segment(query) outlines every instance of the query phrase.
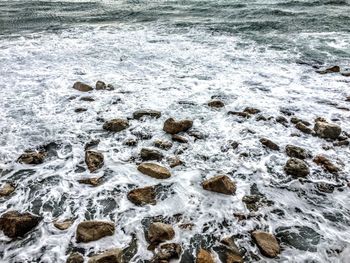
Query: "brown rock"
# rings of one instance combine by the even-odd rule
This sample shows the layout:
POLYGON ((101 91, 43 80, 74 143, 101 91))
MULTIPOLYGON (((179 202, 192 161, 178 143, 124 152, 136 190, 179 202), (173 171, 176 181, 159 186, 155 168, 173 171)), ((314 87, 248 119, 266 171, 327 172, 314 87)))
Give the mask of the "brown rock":
POLYGON ((65 230, 69 228, 73 223, 74 221, 70 219, 69 219, 62 221, 58 221, 54 222, 54 226, 58 229, 61 230, 65 230))
POLYGON ((14 192, 15 191, 15 187, 11 184, 9 183, 5 183, 0 189, 0 197, 3 197, 8 196, 14 192))
POLYGON ((206 180, 202 183, 202 187, 206 190, 224 194, 229 195, 233 195, 236 191, 236 185, 228 176, 224 175, 218 175, 206 180))
POLYGON ((115 248, 117 249, 111 249, 104 252, 100 254, 93 256, 89 259, 88 263, 123 263, 122 256, 123 256, 123 252, 121 249, 115 248))
POLYGON ((165 150, 169 150, 173 145, 172 142, 168 141, 157 140, 155 141, 154 142, 154 146, 161 149, 165 150))
POLYGON ((284 168, 285 172, 288 174, 298 177, 306 177, 310 172, 308 165, 302 160, 295 158, 290 158, 287 162, 284 168))
POLYGON ((316 72, 320 74, 336 73, 339 73, 340 71, 340 67, 338 66, 334 66, 329 68, 328 68, 324 70, 317 70, 316 72))
POLYGON ((163 259, 166 263, 167 262, 172 259, 179 259, 182 251, 181 245, 180 245, 176 243, 169 243, 165 244, 161 244, 160 248, 152 262, 162 262, 163 259))
POLYGON ((172 140, 180 143, 188 143, 188 139, 186 137, 175 134, 176 135, 172 135, 172 140))
POLYGON ((107 85, 102 81, 97 81, 95 86, 96 90, 106 90, 107 89, 107 85))
POLYGON ((336 166, 327 158, 321 155, 317 155, 313 160, 316 164, 320 166, 324 169, 330 173, 336 174, 337 173, 341 170, 336 166))
POLYGON ((175 232, 172 226, 168 224, 166 224, 159 222, 154 222, 156 223, 152 223, 149 228, 147 234, 148 241, 151 243, 159 243, 164 241, 173 239, 175 235, 175 232))
POLYGON ((151 110, 148 109, 144 110, 139 110, 134 112, 133 114, 133 118, 138 120, 144 117, 159 118, 161 117, 161 112, 159 111, 151 110))
POLYGON ((76 239, 78 243, 80 242, 84 242, 84 243, 97 240, 107 236, 109 236, 113 235, 115 231, 115 227, 113 223, 109 222, 101 221, 86 221, 79 223, 79 224, 76 231, 76 239))
POLYGON ((221 102, 223 101, 216 99, 214 99, 208 102, 208 106, 214 108, 221 108, 225 106, 224 102, 221 102))
POLYGON ((102 178, 100 177, 91 177, 93 178, 89 178, 79 179, 78 182, 82 184, 87 184, 95 187, 100 185, 102 182, 102 178))
POLYGON ((85 97, 81 97, 80 99, 81 101, 92 102, 96 100, 92 97, 90 96, 83 96, 85 97))
POLYGON ((295 146, 291 145, 287 145, 286 148, 286 152, 289 157, 292 157, 300 159, 305 159, 311 156, 306 152, 306 150, 300 147, 295 146))
POLYGON ((245 112, 229 111, 228 113, 229 115, 233 115, 245 118, 250 118, 251 116, 252 115, 246 112, 245 112))
POLYGON ((157 164, 153 163, 142 163, 138 166, 138 170, 142 173, 154 178, 159 179, 166 179, 170 177, 171 175, 170 171, 166 168, 157 164))
POLYGON ((184 132, 188 130, 192 127, 193 123, 193 121, 191 120, 184 120, 176 121, 172 118, 170 118, 166 120, 164 124, 163 129, 166 133, 173 134, 179 133, 180 132, 184 132))
POLYGON ((104 129, 108 131, 115 132, 119 132, 128 128, 129 127, 129 123, 128 120, 120 119, 113 119, 104 123, 103 128, 104 129))
POLYGON ((43 163, 46 155, 44 152, 30 151, 31 152, 26 152, 21 155, 18 159, 17 162, 24 164, 31 164, 35 165, 43 163))
POLYGON ((93 139, 86 143, 84 147, 85 151, 90 149, 91 148, 96 147, 100 142, 100 140, 98 139, 93 139))
POLYGON ((202 249, 200 249, 197 255, 196 262, 197 263, 215 263, 215 262, 211 254, 211 253, 206 250, 202 249))
POLYGON ((74 253, 71 253, 66 262, 67 263, 84 263, 84 258, 81 254, 77 252, 72 252, 74 253))
POLYGON ((73 89, 75 89, 79 91, 84 92, 92 91, 93 89, 92 87, 84 83, 80 82, 75 82, 73 86, 73 89))
POLYGON ((303 123, 302 122, 298 122, 295 126, 296 128, 304 133, 308 134, 312 134, 313 131, 303 123))
POLYGON ((322 138, 337 139, 339 136, 341 132, 341 127, 335 124, 329 123, 325 121, 316 121, 314 128, 316 135, 322 138))
POLYGON ((34 228, 38 225, 42 218, 29 213, 21 213, 17 211, 11 211, 3 214, 0 218, 0 230, 2 230, 6 236, 10 237, 11 238, 21 237, 23 236, 34 228))
POLYGON ((141 157, 141 159, 145 161, 152 160, 161 160, 163 158, 163 154, 159 151, 154 149, 146 148, 142 148, 140 153, 141 157))
POLYGON ((260 142, 266 147, 270 149, 278 151, 280 149, 278 145, 270 140, 265 138, 261 138, 263 139, 260 139, 260 142))
POLYGON ((239 250, 239 249, 235 243, 233 237, 227 237, 229 238, 225 238, 220 241, 224 246, 225 254, 225 263, 244 263, 243 258, 239 250))
POLYGON ((306 121, 303 120, 296 117, 291 117, 290 121, 292 122, 290 123, 297 124, 299 122, 300 122, 306 126, 310 126, 311 124, 310 122, 306 121))
POLYGON ((246 107, 243 112, 253 115, 254 115, 261 112, 260 110, 252 107, 246 107))
POLYGON ((272 258, 276 257, 280 252, 280 247, 277 240, 274 235, 271 234, 266 232, 260 231, 256 231, 252 232, 252 238, 253 240, 257 245, 260 251, 264 256, 272 258))
POLYGON ((95 151, 94 151, 89 150, 85 152, 85 161, 90 172, 93 172, 99 169, 103 166, 104 162, 104 159, 103 154, 95 151))
POLYGON ((150 186, 149 187, 139 188, 135 189, 130 191, 127 195, 128 200, 135 204, 136 205, 141 206, 149 204, 154 205, 156 204, 156 193, 154 187, 150 186))
POLYGON ((125 145, 132 147, 136 146, 138 142, 136 139, 130 138, 128 139, 127 139, 122 143, 125 145))
POLYGON ((175 167, 183 164, 183 162, 179 157, 175 156, 173 157, 168 158, 168 162, 170 167, 173 168, 175 167))

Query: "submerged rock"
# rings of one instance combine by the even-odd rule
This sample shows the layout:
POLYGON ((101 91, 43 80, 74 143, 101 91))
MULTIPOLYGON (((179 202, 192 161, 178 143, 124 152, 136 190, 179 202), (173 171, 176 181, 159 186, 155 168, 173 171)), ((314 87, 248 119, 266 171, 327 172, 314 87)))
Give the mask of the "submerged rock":
POLYGON ((173 134, 175 134, 180 132, 184 132, 190 129, 193 125, 193 121, 191 120, 184 120, 176 121, 172 118, 170 118, 166 120, 164 124, 163 129, 166 133, 173 134))
POLYGON ((329 123, 325 121, 316 121, 314 128, 316 135, 322 138, 337 139, 339 136, 341 132, 341 127, 335 124, 329 123))
POLYGON ((109 121, 108 121, 103 124, 103 129, 108 131, 115 132, 119 132, 128 128, 129 127, 129 123, 128 120, 122 119, 113 119, 109 121))
POLYGON ((97 81, 95 86, 96 90, 106 90, 107 89, 107 85, 102 81, 97 81))
POLYGON ((128 139, 126 139, 123 143, 123 145, 126 145, 132 147, 136 146, 138 142, 136 139, 130 138, 128 139))
POLYGON ((153 163, 142 163, 138 166, 138 170, 142 173, 154 178, 159 179, 166 179, 170 177, 171 175, 170 171, 166 168, 157 164, 153 163))
POLYGON ((93 172, 99 169, 103 166, 104 162, 104 158, 102 153, 94 151, 89 150, 85 152, 85 161, 90 172, 93 172))
POLYGON ((221 262, 226 263, 243 263, 244 261, 241 253, 235 242, 233 237, 228 237, 221 240, 219 245, 215 247, 214 248, 214 249, 217 253, 221 262))
POLYGON ((182 252, 182 250, 181 245, 180 245, 176 243, 168 243, 166 244, 162 244, 159 249, 154 258, 152 261, 152 263, 164 263, 169 261, 172 259, 179 259, 182 252))
POLYGON ((8 196, 14 192, 15 191, 15 187, 11 184, 9 183, 5 183, 0 189, 0 197, 3 197, 8 196))
POLYGON ((302 160, 295 158, 290 158, 284 167, 285 172, 288 174, 298 177, 306 177, 310 172, 308 165, 302 160))
POLYGON ((6 236, 10 237, 11 238, 21 237, 23 236, 34 228, 38 225, 42 218, 40 217, 27 212, 25 213, 21 213, 17 211, 11 211, 3 214, 0 218, 0 230, 2 230, 6 236))
POLYGON ((224 102, 221 102, 223 101, 216 99, 214 99, 208 102, 208 106, 214 108, 221 108, 225 106, 224 102))
POLYGON ((54 226, 58 229, 61 230, 65 230, 69 228, 73 223, 74 221, 70 219, 69 219, 62 221, 58 221, 54 222, 54 226))
POLYGON ((289 157, 292 157, 300 159, 305 159, 311 156, 306 152, 306 150, 300 147, 292 145, 287 145, 286 148, 286 152, 289 157))
POLYGON ((173 143, 169 141, 159 140, 155 140, 154 142, 154 146, 161 149, 165 150, 169 150, 173 145, 173 143))
POLYGON ((79 224, 76 231, 76 240, 78 243, 81 242, 88 243, 86 242, 94 241, 98 240, 104 237, 113 235, 115 231, 115 227, 113 223, 112 222, 100 221, 86 221, 79 223, 79 224))
POLYGON ((252 232, 252 238, 253 240, 257 245, 260 251, 264 256, 272 258, 276 257, 280 252, 280 247, 278 242, 274 235, 271 234, 266 232, 260 231, 256 231, 252 232))
POLYGON ((173 239, 175 235, 175 232, 173 228, 170 224, 167 224, 159 222, 156 222, 151 224, 147 232, 147 237, 149 242, 152 243, 158 243, 169 240, 173 239))
POLYGON ((175 156, 173 157, 168 158, 168 162, 170 167, 173 168, 175 167, 183 164, 183 162, 179 157, 175 156))
POLYGON ((259 194, 256 194, 252 195, 245 195, 242 199, 246 206, 249 211, 258 211, 259 208, 265 205, 272 205, 273 203, 272 201, 268 201, 263 195, 259 194))
POLYGON ((18 159, 17 162, 24 164, 32 164, 34 165, 41 164, 43 163, 46 156, 45 152, 35 151, 24 152, 18 159))
POLYGON ((341 170, 336 166, 327 158, 321 155, 317 155, 313 160, 316 164, 322 167, 327 171, 330 173, 336 174, 337 173, 341 170))
POLYGON ((233 195, 236 191, 236 185, 228 176, 224 175, 218 175, 206 180, 202 183, 202 187, 206 190, 224 194, 229 195, 233 195))
POLYGON ((140 153, 141 157, 141 159, 145 161, 152 160, 161 160, 163 158, 163 154, 159 151, 154 149, 146 148, 142 148, 140 153))
POLYGON ((100 143, 100 139, 93 139, 86 143, 84 147, 85 151, 90 149, 91 148, 95 147, 100 143))
POLYGON ((245 118, 250 118, 251 116, 250 114, 246 112, 230 111, 226 114, 233 115, 245 118))
POLYGON ((154 205, 156 204, 156 195, 155 188, 151 186, 148 187, 140 188, 135 189, 130 191, 127 195, 128 200, 138 206, 141 206, 149 204, 154 205))
POLYGON ((85 97, 81 97, 80 99, 81 101, 92 102, 96 100, 92 97, 90 96, 83 96, 85 97))
POLYGON ((139 110, 134 112, 133 114, 133 118, 138 120, 144 117, 159 118, 161 117, 161 113, 160 111, 145 109, 147 110, 139 110))
POLYGON ((339 73, 340 71, 340 67, 338 66, 334 66, 329 68, 328 68, 324 70, 317 70, 316 72, 320 74, 336 73, 339 73))
POLYGON ((88 92, 93 90, 94 89, 90 86, 84 83, 80 82, 75 82, 73 86, 73 89, 75 89, 82 92, 88 92))
POLYGON ((252 107, 246 107, 243 112, 253 115, 254 115, 261 112, 260 110, 252 107))
POLYGON ((104 252, 100 254, 90 257, 90 260, 89 258, 88 263, 123 263, 123 262, 122 258, 123 254, 121 249, 115 248, 117 249, 111 249, 104 252))
POLYGON ((260 140, 261 144, 262 144, 266 147, 272 150, 274 150, 278 151, 280 149, 278 145, 270 140, 265 138, 261 138, 260 140))
POLYGON ((67 259, 66 263, 84 263, 84 258, 81 254, 77 252, 72 252, 74 253, 71 253, 69 257, 67 259))
POLYGON ((202 249, 201 248, 197 254, 196 263, 215 263, 215 262, 211 254, 211 253, 206 250, 202 249))

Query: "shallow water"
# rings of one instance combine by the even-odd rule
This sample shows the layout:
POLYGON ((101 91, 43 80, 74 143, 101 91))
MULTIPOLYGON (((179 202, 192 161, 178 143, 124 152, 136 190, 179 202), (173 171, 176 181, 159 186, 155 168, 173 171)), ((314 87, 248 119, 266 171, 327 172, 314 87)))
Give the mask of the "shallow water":
MULTIPOLYGON (((135 232, 139 250, 131 262, 141 262, 152 257, 143 234, 143 220, 150 217, 183 214, 181 222, 173 223, 176 233, 175 242, 181 242, 187 249, 197 233, 218 238, 235 234, 238 247, 247 249, 247 263, 260 261, 249 253, 258 255, 261 262, 348 262, 350 253, 350 194, 346 182, 349 178, 349 146, 324 150, 323 145, 333 145, 323 139, 303 134, 299 138, 290 135, 299 131, 291 125, 287 127, 273 121, 257 121, 255 117, 246 120, 227 115, 228 110, 240 111, 249 106, 260 109, 265 117, 282 115, 281 109, 290 109, 300 118, 312 123, 315 118, 321 116, 338 124, 347 132, 350 126, 348 104, 345 100, 350 83, 350 78, 336 74, 318 75, 313 67, 324 67, 336 64, 346 69, 350 61, 350 1, 263 1, 0 1, 0 156, 1 182, 16 183, 16 193, 0 200, 0 211, 14 210, 27 211, 42 215, 44 219, 37 228, 23 239, 10 242, 2 233, 0 239, 0 262, 64 262, 71 249, 85 249, 85 256, 109 248, 127 246, 135 232), (162 131, 163 122, 169 117, 194 119, 194 128, 205 134, 205 139, 194 141, 192 136, 187 150, 179 156, 186 164, 172 169, 173 177, 160 182, 139 173, 131 157, 137 157, 141 148, 152 145, 156 138, 171 138, 162 131), (338 177, 329 175, 309 159, 311 174, 305 182, 286 176, 282 169, 288 158, 283 150, 276 152, 264 149, 259 142, 260 137, 267 137, 283 148, 289 143, 309 149, 313 155, 323 154, 343 169, 338 177), (116 223, 116 235, 83 245, 74 243, 76 225, 85 219, 111 220, 116 223), (131 128, 118 134, 107 134, 98 118, 130 117, 134 111, 143 107, 162 111, 161 119, 131 120, 131 128), (281 241, 282 251, 278 258, 272 260, 262 257, 251 241, 249 232, 257 228, 275 232, 281 241), (160 183, 165 186, 164 195, 155 206, 136 207, 126 199, 127 192, 137 186, 156 185, 160 183), (204 191, 200 185, 201 181, 218 173, 226 173, 237 182, 237 192, 233 197, 204 191), (92 139, 101 139, 97 149, 105 155, 105 166, 93 175, 87 171, 84 162, 84 144, 92 139), (249 213, 241 198, 258 192, 274 203, 270 206, 265 205, 256 212, 261 216, 238 222, 233 213, 249 213), (49 158, 41 165, 31 166, 14 162, 24 150, 51 143, 49 158), (72 89, 74 81, 82 81, 93 85, 98 79, 114 85, 115 91, 92 91, 95 102, 85 102, 78 99, 86 95, 72 89), (123 146, 123 141, 140 131, 152 134, 152 139, 139 141, 136 148, 123 146), (95 188, 77 183, 77 179, 105 175, 103 184, 95 188), (56 230, 51 221, 76 218, 74 225, 65 231, 56 230), (224 109, 214 110, 205 105, 212 96, 220 96, 226 105, 224 109), (320 193, 315 186, 319 181, 338 185, 332 193, 320 193), (229 139, 240 142, 238 149, 222 152, 221 148, 229 139), (195 223, 192 231, 180 229, 179 223, 195 223), (286 227, 300 234, 283 237, 286 227), (87 107, 87 112, 75 113, 77 107, 87 107)), ((172 149, 163 153, 172 157, 176 149, 184 146, 175 143, 172 149)))

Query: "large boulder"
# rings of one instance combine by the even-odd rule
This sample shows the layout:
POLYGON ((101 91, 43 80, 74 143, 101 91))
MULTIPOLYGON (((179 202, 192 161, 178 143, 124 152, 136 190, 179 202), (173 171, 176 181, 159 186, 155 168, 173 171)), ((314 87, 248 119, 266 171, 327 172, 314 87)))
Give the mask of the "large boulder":
POLYGON ((316 135, 322 138, 337 139, 341 133, 341 127, 335 124, 326 122, 327 121, 316 121, 314 128, 316 135))
POLYGON ((300 147, 292 145, 287 145, 286 148, 286 152, 289 157, 292 157, 300 159, 305 159, 311 156, 310 155, 305 149, 304 149, 300 147))
POLYGON ((284 167, 284 169, 286 173, 297 177, 306 177, 310 172, 308 165, 302 160, 295 158, 290 158, 286 163, 284 167))
POLYGON ((138 120, 144 117, 159 118, 161 117, 161 112, 159 111, 146 109, 144 110, 139 110, 134 112, 133 114, 133 118, 138 120))
POLYGON ((46 155, 46 153, 38 151, 29 151, 24 153, 18 158, 17 162, 24 164, 31 164, 35 165, 43 163, 46 155))
POLYGON ((15 191, 15 187, 11 184, 9 183, 5 183, 0 189, 0 197, 3 197, 8 196, 14 192, 15 191))
POLYGON ((197 254, 196 263, 215 263, 215 262, 211 254, 211 253, 206 250, 202 249, 200 249, 197 254))
POLYGON ((81 254, 77 252, 72 252, 74 253, 71 253, 67 259, 66 263, 84 263, 84 258, 81 254))
POLYGON ((150 243, 158 243, 169 240, 173 239, 175 235, 175 232, 173 228, 170 224, 160 223, 162 222, 155 222, 150 225, 148 230, 147 233, 147 238, 150 243))
POLYGON ((218 175, 206 180, 202 183, 202 187, 206 190, 224 194, 229 195, 233 195, 236 191, 236 183, 231 180, 228 176, 224 175, 218 175))
POLYGON ((320 166, 324 169, 330 173, 336 174, 337 173, 341 170, 340 169, 332 163, 329 159, 324 156, 320 155, 317 155, 313 160, 316 164, 320 166))
POLYGON ((0 218, 0 230, 2 230, 6 236, 10 237, 11 238, 21 237, 23 236, 34 228, 38 225, 42 218, 38 216, 34 215, 30 213, 21 213, 17 211, 11 211, 3 214, 0 218))
POLYGON ((154 149, 148 148, 142 148, 140 154, 143 161, 156 160, 161 160, 163 158, 163 154, 159 151, 154 149))
POLYGON ((85 152, 85 161, 90 172, 93 172, 99 169, 103 166, 104 162, 104 157, 102 153, 94 151, 89 150, 85 152))
POLYGON ((256 231, 252 232, 252 238, 253 240, 257 245, 260 251, 264 256, 272 258, 276 257, 280 252, 280 247, 278 242, 274 235, 271 234, 266 232, 260 231, 256 231))
POLYGON ((111 249, 104 252, 100 254, 90 257, 90 260, 89 258, 88 263, 121 263, 123 262, 122 258, 123 254, 123 252, 121 249, 115 248, 117 249, 111 249))
POLYGON ((79 223, 79 224, 76 231, 76 238, 77 242, 84 242, 84 243, 97 240, 107 236, 109 236, 113 235, 115 231, 115 227, 113 223, 112 222, 100 221, 86 221, 79 223))
POLYGON ((138 170, 142 173, 154 178, 159 179, 166 179, 170 177, 171 177, 171 175, 170 171, 166 168, 157 164, 153 163, 142 163, 138 166, 138 170))
POLYGON ((103 125, 103 129, 108 131, 115 132, 119 132, 128 128, 129 127, 129 123, 128 120, 117 118, 119 119, 113 119, 109 121, 106 121, 103 125))
POLYGON ((166 120, 164 124, 163 129, 166 133, 173 134, 186 131, 190 129, 193 125, 193 121, 191 120, 184 120, 176 121, 172 118, 170 118, 166 120))
POLYGON ((154 205, 156 204, 156 193, 154 187, 150 186, 149 187, 139 188, 135 189, 130 191, 127 195, 128 200, 135 204, 136 205, 141 206, 149 204, 154 205))
POLYGON ((92 91, 94 89, 91 86, 81 82, 75 82, 73 86, 73 89, 75 89, 79 91, 84 92, 92 91))

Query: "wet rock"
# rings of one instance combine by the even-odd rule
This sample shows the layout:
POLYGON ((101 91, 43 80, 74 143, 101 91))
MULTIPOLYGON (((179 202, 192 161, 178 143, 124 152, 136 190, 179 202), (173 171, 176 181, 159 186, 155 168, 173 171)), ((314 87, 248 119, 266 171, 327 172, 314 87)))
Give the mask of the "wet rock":
POLYGON ((100 254, 90 257, 90 260, 89 258, 88 263, 123 263, 122 257, 123 255, 121 254, 123 254, 121 249, 115 248, 117 249, 111 249, 104 252, 100 254))
POLYGON ((142 127, 138 127, 133 129, 132 128, 131 134, 135 136, 137 138, 141 140, 147 140, 152 138, 153 137, 151 129, 142 127))
POLYGON ((67 259, 66 263, 84 263, 84 258, 81 254, 77 252, 72 252, 74 253, 71 253, 69 257, 67 259))
POLYGON ((318 190, 325 193, 333 193, 335 188, 334 185, 322 182, 320 183, 318 183, 317 186, 318 190))
POLYGON ((102 81, 97 81, 95 87, 96 90, 106 90, 107 89, 107 85, 102 81))
POLYGON ((29 151, 24 153, 18 158, 17 162, 24 164, 32 164, 34 165, 41 164, 43 163, 46 156, 47 155, 43 152, 33 151, 29 151))
POLYGON ((286 148, 286 152, 289 157, 292 157, 300 159, 305 159, 309 157, 310 157, 310 153, 309 155, 306 150, 300 147, 299 147, 292 145, 287 145, 286 148))
POLYGON ((0 189, 0 197, 5 197, 10 195, 15 191, 15 187, 11 184, 9 183, 5 183, 0 189))
POLYGON ((75 89, 82 92, 88 92, 93 90, 94 89, 90 86, 84 83, 80 82, 75 82, 73 86, 73 89, 75 89))
POLYGON ((229 140, 226 144, 221 146, 220 150, 223 152, 226 152, 230 150, 231 149, 237 149, 239 145, 239 142, 231 140, 229 140))
POLYGON ((263 196, 259 194, 254 194, 256 195, 247 195, 242 198, 242 200, 245 204, 248 210, 251 211, 258 211, 258 209, 266 204, 266 205, 270 205, 274 204, 270 201, 269 201, 263 196))
POLYGON ((86 143, 84 147, 85 151, 90 149, 91 148, 96 147, 100 142, 100 140, 98 139, 94 139, 96 140, 92 140, 87 143, 86 143))
POLYGON ((253 115, 254 115, 261 112, 260 110, 252 107, 246 107, 243 112, 253 115))
POLYGON ((327 121, 316 121, 314 128, 316 135, 322 138, 337 139, 341 133, 341 127, 335 124, 326 122, 327 121))
POLYGON ((153 163, 142 163, 138 166, 138 170, 142 173, 151 177, 158 179, 166 179, 170 177, 171 175, 170 171, 166 168, 157 164, 153 163))
POLYGON ((350 72, 345 72, 341 73, 341 75, 346 77, 350 77, 350 72))
POLYGON ((196 263, 215 263, 215 262, 211 254, 211 253, 206 250, 202 249, 201 248, 197 254, 196 263))
POLYGON ((85 162, 90 172, 93 172, 99 169, 103 166, 104 162, 104 158, 102 153, 94 151, 89 150, 85 152, 85 162))
POLYGON ((229 195, 233 195, 236 191, 236 185, 228 176, 224 175, 218 175, 206 180, 202 183, 202 187, 206 190, 224 194, 229 195))
POLYGON ((267 121, 268 119, 268 118, 262 115, 258 115, 256 118, 256 121, 267 121))
POLYGON ((136 139, 130 138, 128 139, 127 139, 122 143, 125 145, 132 147, 136 146, 138 142, 136 139))
POLYGON ((142 160, 146 161, 151 160, 161 160, 163 158, 163 154, 159 151, 154 149, 146 148, 142 148, 140 153, 142 160))
POLYGON ((291 120, 291 123, 296 124, 300 122, 306 126, 311 126, 311 123, 307 121, 305 121, 296 117, 293 117, 289 120, 291 120))
POLYGON ((113 223, 112 222, 98 221, 86 221, 79 223, 79 224, 76 231, 76 239, 78 243, 81 242, 88 243, 86 242, 94 241, 98 240, 104 237, 113 235, 115 231, 115 227, 113 223))
POLYGON ((21 237, 23 236, 34 228, 38 225, 42 218, 38 216, 34 215, 30 213, 21 213, 17 211, 11 211, 3 214, 0 218, 0 230, 2 230, 5 235, 11 238, 21 237))
POLYGON ((206 138, 208 136, 205 133, 195 129, 192 129, 188 131, 187 134, 195 138, 195 140, 202 140, 206 138))
POLYGON ((221 108, 225 106, 224 102, 221 102, 223 101, 216 99, 214 99, 208 102, 208 106, 214 108, 221 108))
POLYGON ((175 232, 173 228, 170 224, 167 224, 159 222, 155 222, 150 225, 149 228, 147 232, 147 237, 149 242, 152 243, 158 243, 169 240, 173 239, 175 235, 175 232))
POLYGON ((260 251, 264 256, 272 258, 276 257, 280 252, 280 247, 278 242, 274 235, 271 234, 266 232, 260 231, 256 231, 252 232, 252 238, 253 240, 257 245, 260 251))
POLYGON ((128 200, 138 206, 143 206, 148 204, 155 205, 156 203, 156 193, 154 187, 150 186, 149 187, 139 188, 135 189, 130 191, 127 195, 128 200))
POLYGON ((346 146, 350 145, 350 141, 348 140, 341 140, 343 141, 338 141, 333 143, 333 146, 338 147, 342 146, 346 146))
POLYGON ((251 116, 249 113, 245 112, 230 111, 226 114, 233 115, 245 118, 250 118, 251 116))
POLYGON ((320 166, 324 169, 330 173, 336 174, 337 173, 341 170, 336 166, 327 158, 321 155, 317 155, 313 160, 316 164, 320 166))
POLYGON ((80 99, 81 101, 92 102, 96 100, 92 97, 90 96, 83 96, 85 97, 81 97, 80 99))
POLYGON ((152 263, 156 263, 167 262, 170 260, 175 259, 179 259, 180 256, 182 251, 181 245, 180 245, 176 243, 169 243, 165 244, 162 244, 159 249, 155 257, 152 261, 152 263))
POLYGON ((221 262, 228 263, 244 263, 243 258, 239 249, 235 243, 234 239, 233 237, 229 237, 221 240, 219 246, 214 247, 214 249, 217 253, 221 262))
POLYGON ((188 139, 186 137, 175 134, 173 135, 172 136, 172 140, 180 143, 188 143, 188 139))
POLYGON ((169 141, 159 140, 155 140, 154 142, 154 146, 161 149, 165 150, 169 150, 173 145, 173 143, 169 141))
POLYGON ((73 223, 74 221, 70 219, 66 219, 68 220, 60 221, 55 221, 54 224, 55 227, 60 230, 65 230, 69 228, 73 223))
POLYGON ((288 174, 298 177, 306 177, 310 172, 308 165, 302 160, 295 158, 290 158, 286 163, 286 164, 284 167, 285 172, 288 174))
POLYGON ((193 121, 191 120, 184 120, 176 121, 172 118, 170 118, 166 120, 164 124, 163 129, 166 133, 173 134, 175 134, 180 132, 184 132, 190 129, 193 125, 193 121))
POLYGON ((129 123, 128 120, 122 119, 112 119, 112 120, 105 122, 103 126, 103 129, 108 131, 115 132, 119 132, 128 128, 129 127, 129 123))
POLYGON ((161 117, 161 112, 159 111, 151 110, 148 109, 144 110, 139 110, 134 112, 133 114, 133 118, 138 120, 144 117, 159 118, 161 117))
POLYGON ((84 108, 78 107, 80 108, 76 108, 74 111, 74 112, 79 113, 81 113, 87 111, 87 110, 88 109, 84 108))
POLYGON ((308 127, 303 123, 302 122, 298 122, 295 126, 296 128, 304 133, 308 134, 312 134, 313 132, 313 130, 308 127))
POLYGON ((340 67, 338 66, 334 66, 329 68, 328 68, 324 70, 317 70, 316 72, 320 74, 336 73, 339 73, 340 71, 340 67))
POLYGON ((78 181, 79 183, 84 184, 90 185, 95 187, 100 185, 102 182, 102 178, 100 177, 91 177, 93 178, 89 178, 79 179, 78 181))
POLYGON ((183 162, 179 157, 175 156, 173 157, 168 158, 168 162, 170 167, 173 168, 175 167, 183 164, 183 162))
POLYGON ((274 150, 278 151, 280 149, 278 145, 270 140, 265 138, 261 138, 260 140, 261 144, 262 144, 266 147, 272 150, 274 150))
POLYGON ((285 126, 289 125, 288 124, 288 120, 283 116, 279 116, 277 117, 276 118, 276 122, 280 123, 285 126))

